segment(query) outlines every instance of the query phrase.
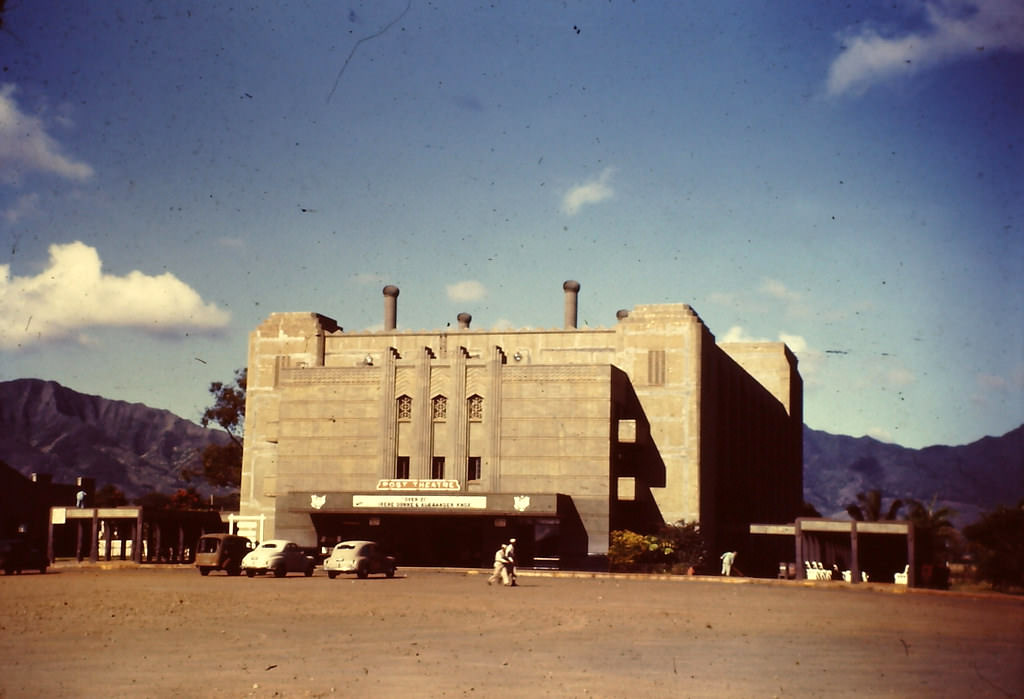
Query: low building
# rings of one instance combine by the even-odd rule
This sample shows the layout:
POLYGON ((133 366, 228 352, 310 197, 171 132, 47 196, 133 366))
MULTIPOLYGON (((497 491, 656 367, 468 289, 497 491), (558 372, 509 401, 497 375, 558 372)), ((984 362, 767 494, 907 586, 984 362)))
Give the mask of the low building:
POLYGON ((578 282, 564 283, 564 328, 472 330, 470 314, 458 314, 457 326, 431 331, 397 330, 397 287, 384 287, 384 330, 347 332, 334 319, 315 313, 273 313, 250 334, 241 502, 241 519, 260 520, 264 537, 291 538, 308 547, 341 539, 376 539, 397 553, 403 563, 486 565, 498 542, 516 536, 520 559, 580 565, 606 555, 611 530, 649 531, 663 522, 699 521, 712 551, 745 549, 751 522, 792 522, 802 503, 802 383, 795 356, 783 343, 719 343, 691 307, 684 304, 640 305, 618 312, 615 324, 606 328, 577 328, 578 282))

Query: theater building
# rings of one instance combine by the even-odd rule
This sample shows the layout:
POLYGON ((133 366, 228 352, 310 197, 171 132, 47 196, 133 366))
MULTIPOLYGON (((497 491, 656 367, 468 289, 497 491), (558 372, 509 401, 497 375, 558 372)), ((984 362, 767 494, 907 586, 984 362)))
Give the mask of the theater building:
POLYGON ((384 287, 384 330, 349 332, 329 317, 314 313, 273 313, 250 334, 240 520, 259 538, 290 538, 305 546, 328 545, 343 539, 376 539, 409 564, 488 565, 497 543, 515 535, 521 560, 574 566, 598 563, 607 552, 611 530, 649 531, 662 522, 699 521, 712 551, 745 549, 751 523, 793 522, 802 504, 802 382, 793 353, 782 343, 719 344, 691 307, 683 304, 640 305, 619 312, 608 328, 577 328, 578 282, 564 283, 564 328, 476 330, 468 313, 458 314, 456 326, 427 331, 397 330, 398 288, 384 287))

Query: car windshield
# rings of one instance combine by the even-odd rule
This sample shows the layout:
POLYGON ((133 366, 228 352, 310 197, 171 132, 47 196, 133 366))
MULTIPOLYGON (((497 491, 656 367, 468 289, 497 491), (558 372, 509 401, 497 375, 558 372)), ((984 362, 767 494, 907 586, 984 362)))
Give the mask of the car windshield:
POLYGON ((350 544, 340 544, 336 546, 336 551, 343 551, 354 550, 354 546, 350 544))
POLYGON ((199 553, 216 553, 218 545, 218 540, 210 538, 208 539, 201 539, 199 546, 199 553))
POLYGON ((261 548, 266 549, 276 549, 278 544, 274 543, 267 543, 263 545, 262 544, 261 548))

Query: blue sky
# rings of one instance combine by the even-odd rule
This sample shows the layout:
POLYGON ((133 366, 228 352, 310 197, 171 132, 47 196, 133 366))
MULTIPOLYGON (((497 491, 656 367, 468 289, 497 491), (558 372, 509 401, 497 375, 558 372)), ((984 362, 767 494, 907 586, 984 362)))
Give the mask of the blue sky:
POLYGON ((559 327, 564 279, 581 281, 579 322, 592 327, 614 325, 616 310, 642 303, 689 302, 719 340, 784 339, 798 355, 805 382, 805 422, 814 428, 913 446, 966 443, 1024 423, 1024 5, 1010 0, 860 3, 524 2, 141 2, 35 2, 7 3, 0 43, 0 379, 53 379, 79 391, 165 408, 195 421, 209 402, 208 385, 245 364, 248 332, 273 311, 320 311, 353 331, 382 325, 384 284, 399 285, 399 328, 440 328, 468 310, 476 327, 559 327))

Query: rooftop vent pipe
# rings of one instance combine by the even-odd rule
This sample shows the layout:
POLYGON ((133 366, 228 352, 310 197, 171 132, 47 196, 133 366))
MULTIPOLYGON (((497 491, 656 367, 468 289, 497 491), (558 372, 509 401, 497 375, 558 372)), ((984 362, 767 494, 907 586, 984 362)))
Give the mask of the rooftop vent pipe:
POLYGON ((385 308, 384 331, 392 331, 396 329, 397 321, 397 299, 400 293, 399 288, 393 285, 388 285, 383 288, 383 294, 385 298, 385 308))
POLYGON ((564 324, 566 329, 573 329, 577 328, 577 309, 578 293, 581 288, 579 282, 572 280, 564 281, 563 288, 565 295, 564 324))
POLYGON ((465 330, 469 329, 472 318, 471 314, 464 312, 458 314, 457 318, 459 330, 465 330))

